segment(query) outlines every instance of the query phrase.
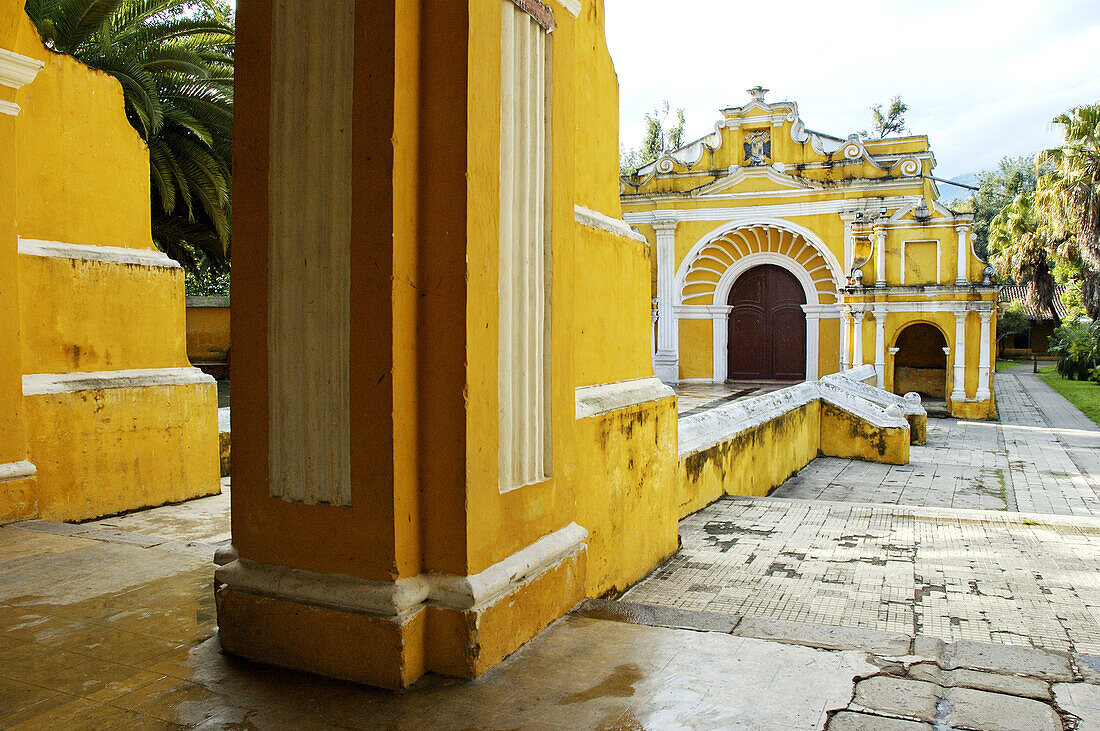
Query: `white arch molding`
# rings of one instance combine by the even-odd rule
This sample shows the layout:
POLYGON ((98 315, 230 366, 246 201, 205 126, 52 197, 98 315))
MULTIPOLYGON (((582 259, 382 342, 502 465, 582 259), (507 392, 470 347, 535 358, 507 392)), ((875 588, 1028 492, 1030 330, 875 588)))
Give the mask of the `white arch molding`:
POLYGON ((688 271, 694 261, 704 249, 726 234, 740 229, 761 228, 771 228, 785 231, 801 237, 822 257, 829 269, 836 291, 842 289, 846 283, 843 266, 823 240, 810 229, 782 218, 756 216, 731 220, 707 233, 696 242, 684 257, 676 271, 674 280, 677 303, 686 281, 688 271))
POLYGON ((712 361, 714 381, 721 382, 726 379, 728 371, 728 351, 729 315, 733 308, 726 303, 732 287, 739 277, 749 270, 762 265, 775 265, 791 273, 800 283, 804 291, 806 302, 802 307, 806 317, 806 356, 805 371, 807 380, 816 380, 818 376, 820 317, 822 310, 817 289, 811 277, 799 263, 788 256, 772 252, 757 252, 742 257, 733 263, 722 276, 715 290, 713 306, 706 308, 711 314, 713 339, 712 361))

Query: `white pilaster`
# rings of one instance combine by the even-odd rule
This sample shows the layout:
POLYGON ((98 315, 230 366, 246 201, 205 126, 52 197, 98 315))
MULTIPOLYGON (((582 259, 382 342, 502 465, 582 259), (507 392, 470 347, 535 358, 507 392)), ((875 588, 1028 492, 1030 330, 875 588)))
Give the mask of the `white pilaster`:
POLYGON ((993 313, 991 309, 984 309, 979 311, 981 322, 978 379, 978 385, 975 398, 980 401, 988 400, 991 396, 989 384, 989 379, 991 364, 990 342, 991 334, 991 319, 993 313))
POLYGON ((886 261, 885 252, 886 228, 875 228, 876 246, 875 258, 876 260, 876 287, 886 287, 886 261))
POLYGON ((953 346, 954 361, 953 372, 953 386, 951 396, 952 401, 961 401, 966 398, 965 389, 965 353, 966 349, 965 326, 968 311, 964 309, 959 309, 954 312, 956 321, 955 338, 953 346))
POLYGON ((866 315, 866 311, 858 308, 854 313, 853 355, 852 362, 852 367, 856 368, 863 365, 863 323, 866 315))
POLYGON ((657 279, 657 298, 658 302, 657 325, 657 345, 654 357, 654 371, 656 376, 664 382, 675 382, 679 379, 678 362, 678 325, 675 314, 675 307, 678 303, 678 294, 675 290, 675 232, 678 221, 661 220, 653 223, 656 235, 657 279))
POLYGON ((843 273, 845 278, 850 277, 854 260, 853 224, 856 214, 853 212, 840 213, 843 223, 843 230, 844 234, 843 247, 843 258, 842 263, 844 268, 843 273))
POLYGON ((713 366, 713 379, 717 384, 726 381, 728 370, 728 351, 729 317, 733 307, 714 305, 705 308, 709 314, 712 322, 713 344, 712 356, 713 366))
POLYGON ((809 305, 802 305, 805 314, 807 331, 806 336, 806 380, 817 380, 819 376, 819 335, 820 315, 817 307, 809 305))
POLYGON ((653 297, 651 307, 651 354, 655 353, 656 349, 656 335, 658 314, 657 305, 657 299, 653 297))
POLYGON ((849 306, 842 306, 841 311, 840 357, 839 370, 844 371, 850 369, 850 360, 849 356, 852 320, 851 309, 849 306))
POLYGON ((876 325, 875 348, 875 357, 876 383, 877 387, 881 389, 885 387, 885 337, 886 309, 882 308, 876 308, 874 314, 876 325))
POLYGON ((968 242, 968 235, 970 230, 970 226, 966 224, 960 224, 955 227, 958 237, 957 266, 957 274, 956 285, 968 285, 967 267, 969 249, 968 242))

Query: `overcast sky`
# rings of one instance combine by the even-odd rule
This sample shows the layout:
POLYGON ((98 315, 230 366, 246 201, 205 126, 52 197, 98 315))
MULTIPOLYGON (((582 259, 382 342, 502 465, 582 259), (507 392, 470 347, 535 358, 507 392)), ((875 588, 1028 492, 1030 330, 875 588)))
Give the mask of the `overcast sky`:
POLYGON ((607 35, 620 83, 621 142, 631 148, 639 144, 644 130, 643 115, 664 100, 685 109, 690 140, 712 131, 721 107, 742 104, 749 98, 744 90, 758 84, 770 89, 768 101, 794 100, 807 127, 842 137, 870 126, 870 106, 900 94, 910 108, 907 119, 911 132, 929 135, 938 164, 935 175, 949 178, 994 167, 1002 156, 1026 154, 1057 143, 1059 136, 1048 120, 1071 106, 1100 101, 1100 0, 944 0, 856 2, 789 0, 749 3, 732 0, 606 0, 607 35))

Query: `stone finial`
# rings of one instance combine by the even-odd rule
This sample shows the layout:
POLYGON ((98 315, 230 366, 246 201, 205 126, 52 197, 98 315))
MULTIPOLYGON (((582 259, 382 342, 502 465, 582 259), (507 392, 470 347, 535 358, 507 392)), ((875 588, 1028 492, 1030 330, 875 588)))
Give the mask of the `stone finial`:
POLYGON ((904 396, 905 401, 910 404, 918 405, 921 404, 921 397, 919 393, 915 392, 907 392, 904 396))
POLYGON ((763 103, 765 94, 770 90, 757 85, 747 90, 754 101, 763 103))
POLYGON ((904 412, 901 406, 897 404, 890 404, 885 410, 886 415, 893 418, 904 418, 904 412))

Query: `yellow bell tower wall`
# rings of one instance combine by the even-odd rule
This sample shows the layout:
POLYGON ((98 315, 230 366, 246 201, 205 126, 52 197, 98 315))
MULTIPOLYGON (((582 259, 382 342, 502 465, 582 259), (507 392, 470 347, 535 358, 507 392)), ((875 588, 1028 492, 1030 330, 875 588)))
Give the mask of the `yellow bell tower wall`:
POLYGON ((0 476, 0 520, 33 517, 75 521, 219 492, 215 384, 189 365, 186 354, 182 268, 155 249, 151 242, 148 151, 126 118, 121 87, 110 75, 89 69, 71 57, 47 50, 18 0, 0 0, 0 50, 15 66, 33 71, 12 84, 0 134, 14 161, 0 172, 0 194, 13 204, 0 217, 0 291, 0 322, 12 323, 1 335, 15 356, 0 363, 0 388, 18 395, 16 426, 0 430, 0 464, 25 462, 33 467, 34 489, 0 476))

